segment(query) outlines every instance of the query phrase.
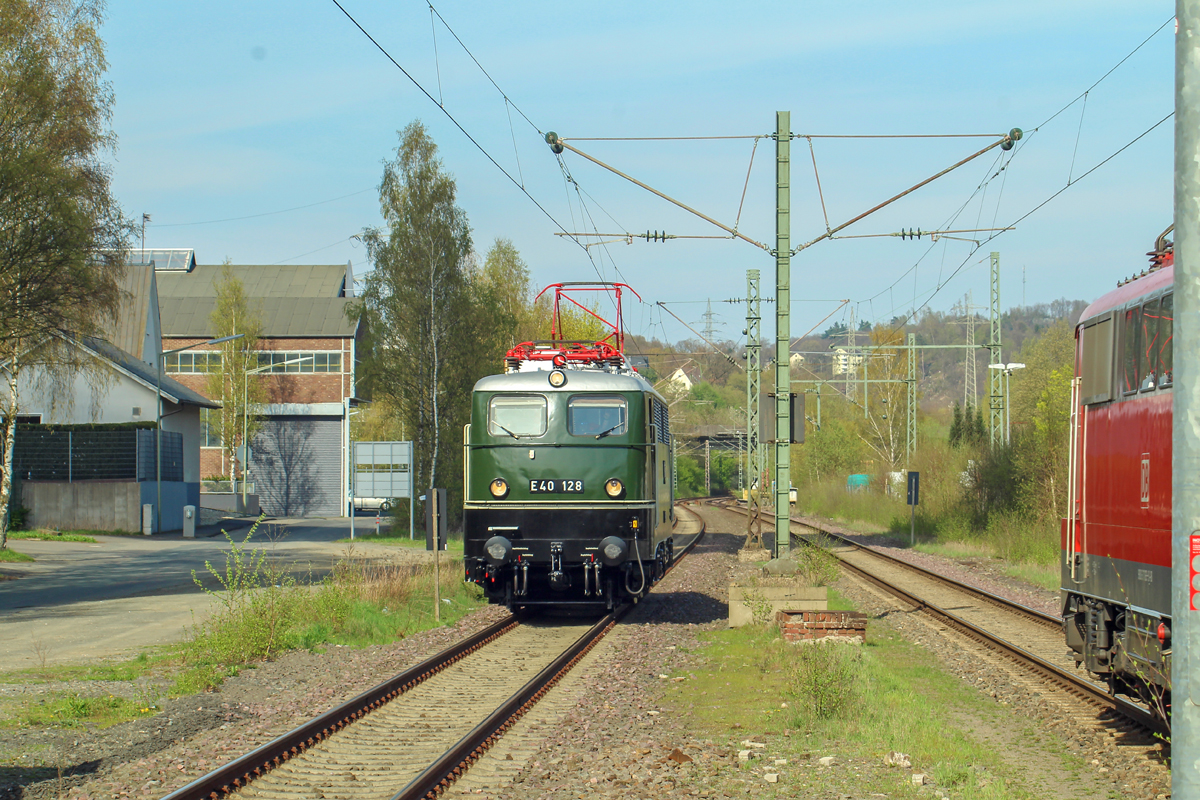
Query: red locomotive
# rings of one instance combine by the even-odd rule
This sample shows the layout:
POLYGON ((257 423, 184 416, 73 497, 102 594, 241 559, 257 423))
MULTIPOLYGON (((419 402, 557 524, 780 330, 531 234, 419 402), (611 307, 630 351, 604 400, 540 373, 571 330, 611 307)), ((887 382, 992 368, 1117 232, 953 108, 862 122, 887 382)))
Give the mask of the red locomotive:
POLYGON ((1068 514, 1062 525, 1062 584, 1064 632, 1078 663, 1108 680, 1110 689, 1151 700, 1160 711, 1169 705, 1171 642, 1171 595, 1173 323, 1173 244, 1166 239, 1173 226, 1157 239, 1149 268, 1086 308, 1076 328, 1076 376, 1072 386, 1068 514))

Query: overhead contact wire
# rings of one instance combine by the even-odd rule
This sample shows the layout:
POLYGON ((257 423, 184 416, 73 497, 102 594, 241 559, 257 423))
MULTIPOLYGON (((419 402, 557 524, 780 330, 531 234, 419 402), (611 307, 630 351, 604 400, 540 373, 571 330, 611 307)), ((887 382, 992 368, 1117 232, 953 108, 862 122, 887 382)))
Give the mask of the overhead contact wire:
MULTIPOLYGON (((392 56, 341 4, 338 0, 330 0, 382 54, 432 102, 436 103, 446 116, 475 147, 499 170, 560 230, 567 232, 565 228, 526 190, 524 186, 496 161, 494 157, 460 124, 454 116, 432 97, 430 93, 402 66, 392 56)), ((578 246, 586 250, 582 242, 575 240, 578 246)))

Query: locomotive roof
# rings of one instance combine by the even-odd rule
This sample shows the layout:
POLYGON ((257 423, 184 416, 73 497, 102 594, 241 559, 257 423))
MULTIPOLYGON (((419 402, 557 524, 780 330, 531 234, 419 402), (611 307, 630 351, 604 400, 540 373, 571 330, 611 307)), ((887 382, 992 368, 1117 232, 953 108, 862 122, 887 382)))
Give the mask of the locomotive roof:
POLYGON ((550 385, 548 378, 550 371, 543 370, 495 375, 484 377, 475 384, 474 391, 498 392, 507 391, 534 392, 648 392, 662 399, 658 392, 638 373, 615 374, 599 370, 586 370, 566 369, 567 381, 562 387, 556 388, 550 385))
POLYGON ((1121 307, 1162 289, 1170 287, 1173 283, 1174 265, 1168 265, 1129 282, 1102 296, 1086 308, 1079 319, 1080 323, 1116 308, 1121 307))

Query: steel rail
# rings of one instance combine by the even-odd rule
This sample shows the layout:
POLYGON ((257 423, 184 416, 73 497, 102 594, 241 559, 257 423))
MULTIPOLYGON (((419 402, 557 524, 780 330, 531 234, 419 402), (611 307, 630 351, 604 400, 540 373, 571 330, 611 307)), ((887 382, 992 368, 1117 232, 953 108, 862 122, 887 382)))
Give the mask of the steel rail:
MULTIPOLYGON (((1093 704, 1115 711, 1151 732, 1169 737, 1170 729, 1166 722, 1136 704, 1111 694, 1104 688, 1064 670, 1032 653, 999 637, 968 621, 893 584, 839 557, 840 564, 863 579, 900 598, 917 609, 922 610, 947 623, 968 637, 992 649, 1000 651, 1019 664, 1032 670, 1042 677, 1093 704)), ((999 604, 1025 614, 1039 622, 1046 618, 1053 620, 1057 629, 1061 627, 1060 621, 1042 613, 980 589, 937 574, 845 539, 845 537, 788 517, 793 521, 845 541, 859 549, 893 562, 987 600, 1000 600, 999 604)))
MULTIPOLYGON (((276 766, 321 741, 513 629, 519 624, 517 617, 510 615, 431 657, 225 765, 164 796, 161 800, 215 800, 238 790, 276 766)), ((491 715, 399 793, 395 798, 436 795, 463 773, 597 643, 604 634, 634 607, 635 603, 627 603, 614 611, 594 626, 491 715), (415 793, 418 785, 429 785, 423 792, 415 793), (490 726, 491 730, 479 737, 490 726)), ((701 529, 679 553, 663 577, 704 537, 705 525, 701 517, 701 529)))
MULTIPOLYGON (((791 522, 813 529, 817 534, 836 539, 857 550, 885 560, 922 576, 953 587, 985 601, 1022 615, 1039 624, 1061 630, 1062 624, 1061 618, 1050 615, 975 586, 958 581, 869 546, 855 542, 842 534, 827 530, 811 523, 795 517, 788 517, 791 522)), ((747 511, 739 507, 735 508, 725 505, 726 510, 733 510, 744 515, 747 511)), ((792 537, 803 538, 806 534, 789 533, 792 537)), ((769 520, 765 520, 765 524, 774 526, 769 520)))
MULTIPOLYGON (((460 777, 589 652, 636 604, 636 600, 619 607, 598 622, 539 673, 394 796, 390 800, 435 799, 460 777)), ((668 575, 684 556, 690 552, 705 534, 705 521, 700 517, 701 529, 679 553, 662 577, 668 575)))
POLYGON ((1074 675, 940 607, 922 599, 846 561, 841 561, 842 565, 859 576, 916 607, 949 624, 963 634, 992 649, 1000 651, 1023 667, 1030 668, 1045 679, 1092 703, 1115 711, 1152 732, 1169 736, 1171 731, 1165 722, 1139 706, 1110 694, 1104 689, 1087 680, 1074 675))
POLYGON ((252 780, 405 692, 516 627, 519 621, 510 615, 389 679, 227 764, 218 768, 165 796, 162 800, 200 800, 204 798, 218 798, 237 790, 252 780))

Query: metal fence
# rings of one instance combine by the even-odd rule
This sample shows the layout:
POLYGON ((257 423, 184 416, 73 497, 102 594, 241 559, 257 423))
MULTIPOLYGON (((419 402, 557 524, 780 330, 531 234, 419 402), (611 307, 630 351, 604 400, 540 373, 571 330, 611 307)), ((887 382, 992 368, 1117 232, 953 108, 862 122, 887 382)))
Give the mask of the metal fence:
MULTIPOLYGON (((118 480, 154 481, 156 477, 156 455, 157 431, 150 429, 129 429, 125 430, 17 430, 14 452, 14 475, 23 480, 67 481, 118 480)), ((164 431, 162 435, 162 481, 183 481, 183 438, 181 433, 164 431)))

